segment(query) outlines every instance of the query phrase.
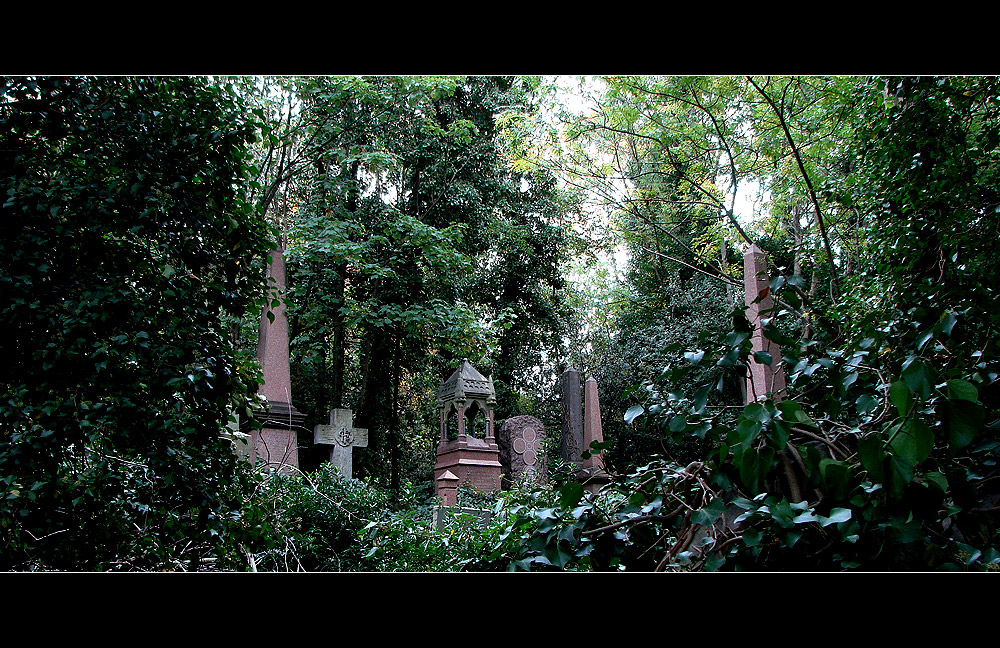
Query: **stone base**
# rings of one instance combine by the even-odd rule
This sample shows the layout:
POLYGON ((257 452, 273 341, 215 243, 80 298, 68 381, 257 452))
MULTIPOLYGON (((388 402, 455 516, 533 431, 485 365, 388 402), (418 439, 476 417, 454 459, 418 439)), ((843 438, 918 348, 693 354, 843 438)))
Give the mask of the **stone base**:
POLYGON ((254 465, 260 467, 269 467, 291 473, 299 470, 297 434, 295 430, 264 427, 266 428, 252 433, 252 438, 256 457, 254 465))
POLYGON ((583 466, 574 474, 574 481, 581 483, 590 493, 595 494, 606 484, 611 481, 611 477, 601 468, 583 466))
POLYGON ((500 489, 503 468, 499 461, 499 451, 497 445, 473 438, 465 440, 447 441, 439 443, 434 474, 436 483, 445 472, 449 471, 457 477, 459 486, 466 483, 483 492, 494 492, 500 489))

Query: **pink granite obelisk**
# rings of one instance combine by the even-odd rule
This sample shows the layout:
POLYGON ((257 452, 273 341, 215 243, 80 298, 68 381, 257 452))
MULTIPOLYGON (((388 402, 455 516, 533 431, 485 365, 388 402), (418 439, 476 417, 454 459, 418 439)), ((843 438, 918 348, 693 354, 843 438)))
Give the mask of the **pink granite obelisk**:
POLYGON ((786 387, 779 345, 763 336, 763 322, 774 315, 768 311, 773 308, 773 300, 770 293, 766 257, 764 253, 757 245, 753 243, 744 255, 744 269, 746 314, 752 329, 751 339, 753 352, 765 351, 773 358, 770 365, 759 362, 751 355, 749 362, 750 374, 746 383, 746 403, 754 402, 770 393, 775 400, 780 400, 786 387))
POLYGON ((291 400, 288 325, 285 304, 283 300, 286 289, 286 279, 283 247, 279 245, 278 249, 271 251, 269 276, 274 279, 274 287, 283 301, 273 308, 268 304, 262 311, 257 357, 262 366, 264 382, 259 391, 268 401, 268 409, 260 415, 264 426, 253 433, 255 464, 260 462, 286 472, 298 468, 297 429, 302 427, 306 416, 296 410, 291 400), (268 317, 269 311, 273 318, 268 317))
POLYGON ((602 454, 593 450, 590 444, 594 442, 603 443, 603 434, 601 416, 596 379, 591 376, 584 383, 584 409, 583 436, 584 450, 592 452, 589 458, 583 459, 582 466, 592 474, 603 472, 605 467, 602 454))

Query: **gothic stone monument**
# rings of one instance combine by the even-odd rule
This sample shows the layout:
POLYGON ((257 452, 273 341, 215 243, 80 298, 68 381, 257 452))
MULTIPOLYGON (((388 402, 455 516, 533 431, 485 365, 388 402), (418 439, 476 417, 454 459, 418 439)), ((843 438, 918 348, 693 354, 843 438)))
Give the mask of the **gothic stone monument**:
POLYGON ((314 429, 314 443, 318 445, 326 445, 331 446, 330 460, 339 471, 341 475, 348 479, 352 478, 353 454, 353 447, 368 447, 368 429, 353 427, 353 412, 349 409, 332 409, 330 415, 330 425, 317 425, 314 429))
POLYGON ((773 362, 769 365, 760 363, 751 355, 749 360, 750 374, 746 382, 746 403, 753 402, 771 393, 775 399, 779 399, 784 391, 786 386, 779 345, 763 336, 763 327, 770 315, 767 311, 773 308, 773 299, 770 293, 766 256, 757 245, 753 243, 744 255, 744 270, 746 314, 752 329, 751 339, 753 352, 764 351, 770 354, 773 362))
POLYGON ((507 419, 497 431, 497 441, 500 453, 499 459, 503 469, 502 486, 506 491, 515 484, 523 480, 536 484, 544 483, 547 473, 543 452, 544 443, 546 436, 542 422, 538 418, 527 415, 519 415, 507 419))
MULTIPOLYGON (((271 466, 284 471, 298 470, 298 447, 296 430, 302 428, 305 418, 292 404, 290 389, 290 373, 287 317, 283 300, 278 306, 272 309, 264 307, 261 318, 257 357, 262 366, 264 382, 259 391, 267 400, 267 409, 259 417, 263 423, 262 429, 254 430, 251 436, 253 463, 271 466), (269 311, 274 318, 268 317, 269 311)), ((284 294, 286 287, 285 263, 283 257, 283 247, 279 245, 277 249, 271 252, 269 276, 274 279, 274 284, 280 295, 284 294)))
POLYGON ((456 487, 464 483, 469 483, 478 490, 486 492, 500 490, 502 468, 499 459, 499 451, 494 434, 494 410, 496 399, 493 381, 484 377, 465 358, 461 365, 438 389, 437 402, 440 415, 440 431, 434 475, 437 495, 443 498, 453 479, 457 478, 456 487), (483 439, 477 438, 469 433, 482 415, 483 439), (449 439, 449 419, 455 415, 457 434, 455 439, 449 439))

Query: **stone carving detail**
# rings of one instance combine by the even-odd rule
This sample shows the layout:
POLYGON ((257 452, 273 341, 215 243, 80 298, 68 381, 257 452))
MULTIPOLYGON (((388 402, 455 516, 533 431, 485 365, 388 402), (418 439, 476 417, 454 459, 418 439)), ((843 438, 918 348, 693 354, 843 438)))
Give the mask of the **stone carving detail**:
POLYGON ((330 460, 345 478, 353 478, 353 447, 368 447, 368 429, 354 427, 352 409, 337 408, 330 411, 330 425, 317 425, 314 429, 314 444, 331 446, 330 460))
POLYGON ((544 457, 544 442, 546 437, 542 421, 532 416, 522 415, 510 418, 499 428, 497 440, 500 451, 500 461, 504 468, 503 488, 508 488, 522 479, 527 479, 538 485, 546 479, 547 473, 544 457))

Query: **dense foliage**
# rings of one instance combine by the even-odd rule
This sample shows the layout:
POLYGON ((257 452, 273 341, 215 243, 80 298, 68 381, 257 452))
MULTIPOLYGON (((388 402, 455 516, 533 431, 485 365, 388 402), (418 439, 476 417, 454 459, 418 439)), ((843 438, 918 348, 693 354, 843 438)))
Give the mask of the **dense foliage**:
POLYGON ((3 185, 0 279, 7 336, 0 417, 0 568, 105 570, 221 567, 265 571, 733 570, 990 569, 999 561, 997 465, 1000 196, 1000 84, 994 78, 642 77, 587 79, 591 109, 566 112, 553 86, 528 77, 380 77, 207 80, 118 78, 6 79, 0 87, 0 181, 3 185), (557 376, 570 364, 600 382, 610 482, 592 493, 559 461, 551 433, 550 486, 486 494, 461 488, 459 504, 478 511, 433 526, 432 455, 438 433, 433 391, 464 356, 496 382, 498 418, 531 413, 558 431, 557 376), (262 261, 277 235, 288 259, 293 393, 310 429, 334 407, 349 407, 371 436, 368 448, 355 451, 355 480, 329 469, 303 429, 300 474, 255 474, 235 457, 224 429, 233 410, 249 411, 259 374, 251 355, 264 296, 262 261), (772 278, 765 334, 781 346, 781 357, 754 351, 744 305, 741 254, 753 242, 766 252, 772 278), (747 403, 745 376, 750 362, 783 368, 787 389, 747 403), (754 186, 756 206, 740 200, 754 186))
MULTIPOLYGON (((749 325, 737 304, 730 329, 717 334, 706 326, 693 348, 681 341, 655 349, 675 356, 647 382, 643 397, 624 416, 636 428, 665 440, 667 458, 644 465, 596 499, 557 514, 565 521, 547 532, 546 538, 577 538, 573 543, 550 542, 563 565, 616 565, 631 569, 883 569, 982 568, 1000 561, 996 528, 997 381, 995 248, 1000 232, 995 178, 997 85, 993 79, 862 79, 858 80, 749 79, 730 100, 755 111, 754 132, 761 133, 753 165, 771 155, 774 173, 759 178, 788 197, 772 202, 771 219, 760 223, 775 275, 768 288, 778 300, 764 332, 783 346, 781 359, 751 352, 749 325), (744 405, 727 396, 722 373, 752 361, 782 364, 789 381, 788 392, 744 405), (702 455, 678 462, 679 443, 692 437, 701 440, 702 455), (799 210, 813 212, 809 228, 798 222, 799 210), (602 539, 615 551, 596 552, 602 539)), ((641 155, 642 160, 658 159, 661 140, 651 137, 641 155)), ((611 85, 635 88, 650 81, 612 80, 611 85)), ((705 80, 664 82, 703 89, 705 80)), ((667 95, 661 86, 642 95, 667 95)), ((725 132, 717 128, 714 141, 726 141, 725 132)), ((676 178, 675 165, 661 173, 676 178)))
POLYGON ((255 131, 230 93, 198 79, 80 78, 19 78, 0 81, 0 178, 3 200, 0 222, 0 280, 4 324, 0 453, 2 569, 42 567, 89 570, 150 567, 179 560, 195 564, 226 540, 243 503, 240 473, 230 442, 222 433, 230 413, 256 391, 257 367, 237 364, 222 317, 241 314, 260 299, 262 285, 255 269, 268 248, 269 231, 243 201, 243 161, 255 131))

